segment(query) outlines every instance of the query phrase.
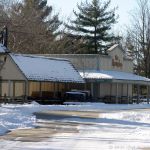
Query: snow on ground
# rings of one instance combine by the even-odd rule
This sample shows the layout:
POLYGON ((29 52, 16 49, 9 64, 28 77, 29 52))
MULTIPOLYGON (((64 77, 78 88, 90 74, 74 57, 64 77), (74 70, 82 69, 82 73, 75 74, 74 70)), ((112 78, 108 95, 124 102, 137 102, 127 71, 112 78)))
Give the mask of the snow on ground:
MULTIPOLYGON (((33 126, 36 121, 36 117, 32 114, 35 112, 37 112, 49 110, 57 110, 84 111, 100 111, 104 112, 104 111, 108 112, 111 110, 116 110, 131 109, 146 108, 150 108, 150 105, 142 104, 138 105, 134 104, 136 105, 110 105, 99 103, 75 103, 78 105, 74 105, 74 103, 66 103, 70 105, 40 105, 35 102, 34 102, 31 104, 18 105, 12 104, 1 104, 0 111, 0 135, 1 135, 9 131, 17 128, 28 128, 33 127, 33 126)), ((130 119, 132 120, 140 118, 141 120, 141 116, 134 113, 130 112, 130 116, 125 113, 121 114, 124 116, 124 119, 130 119)), ((142 122, 143 121, 148 121, 148 120, 150 117, 147 113, 143 118, 142 122)), ((114 117, 117 115, 111 114, 109 114, 109 116, 114 117)), ((117 117, 121 117, 119 114, 117 117)), ((104 114, 107 116, 108 116, 108 114, 104 114)))
POLYGON ((50 110, 59 110, 95 111, 99 112, 99 118, 95 119, 91 119, 73 118, 65 118, 61 121, 66 122, 77 122, 81 124, 78 127, 79 133, 58 133, 51 138, 46 141, 38 142, 34 143, 30 142, 30 144, 26 143, 19 142, 15 143, 15 141, 0 141, 0 147, 5 146, 5 147, 13 149, 12 143, 16 149, 20 150, 23 146, 25 150, 26 149, 31 150, 35 149, 46 150, 52 149, 55 150, 94 150, 96 149, 113 150, 135 150, 139 149, 150 148, 150 141, 149 143, 150 135, 150 116, 149 109, 141 110, 139 108, 150 108, 150 105, 144 104, 136 105, 110 105, 98 103, 78 103, 78 105, 52 105, 46 106, 40 105, 35 102, 31 104, 19 105, 7 105, 2 104, 0 108, 0 133, 1 135, 10 130, 18 128, 29 128, 34 127, 34 123, 37 121, 33 113, 36 112, 50 110), (92 123, 91 125, 87 125, 90 123, 92 123))

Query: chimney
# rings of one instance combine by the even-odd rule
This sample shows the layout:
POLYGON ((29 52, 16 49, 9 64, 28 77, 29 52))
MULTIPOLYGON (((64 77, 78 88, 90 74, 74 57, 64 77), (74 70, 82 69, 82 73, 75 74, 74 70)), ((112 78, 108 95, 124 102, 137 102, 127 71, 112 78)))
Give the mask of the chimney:
POLYGON ((2 44, 7 48, 8 44, 8 30, 7 26, 4 26, 2 31, 1 32, 1 39, 0 39, 2 44))

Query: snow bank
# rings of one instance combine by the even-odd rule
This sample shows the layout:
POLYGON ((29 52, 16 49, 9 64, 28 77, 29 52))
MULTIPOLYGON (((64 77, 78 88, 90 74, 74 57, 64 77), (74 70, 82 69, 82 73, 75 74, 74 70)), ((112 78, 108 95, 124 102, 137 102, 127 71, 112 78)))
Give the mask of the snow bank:
POLYGON ((41 110, 39 105, 38 105, 34 103, 30 105, 11 105, 5 104, 7 105, 2 104, 0 110, 0 135, 4 135, 3 134, 10 131, 11 130, 18 128, 28 128, 33 127, 34 124, 36 120, 36 117, 32 114, 33 112, 41 110))
MULTIPOLYGON (((86 103, 82 102, 84 103, 78 102, 67 102, 63 104, 69 105, 69 107, 62 107, 59 109, 70 110, 75 110, 90 111, 108 111, 123 110, 138 109, 143 109, 150 108, 150 105, 148 104, 141 104, 143 103, 139 104, 112 104, 96 103, 88 103, 84 102, 86 103)), ((58 110, 58 107, 57 108, 58 110)))
POLYGON ((139 122, 144 123, 142 122, 149 124, 150 124, 150 115, 149 110, 147 110, 140 112, 139 110, 135 111, 129 110, 131 111, 125 112, 123 111, 119 112, 109 113, 105 113, 100 116, 101 118, 114 119, 123 120, 135 122, 139 122))

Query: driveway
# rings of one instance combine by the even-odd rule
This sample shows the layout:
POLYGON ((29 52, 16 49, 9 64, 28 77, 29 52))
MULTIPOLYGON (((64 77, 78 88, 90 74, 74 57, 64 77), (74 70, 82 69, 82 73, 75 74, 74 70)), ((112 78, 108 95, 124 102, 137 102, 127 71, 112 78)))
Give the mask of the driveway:
POLYGON ((8 134, 5 135, 0 137, 0 140, 8 140, 26 142, 39 142, 44 141, 48 139, 53 137, 55 134, 62 133, 69 133, 74 134, 79 132, 78 128, 77 127, 82 124, 83 125, 92 125, 93 123, 83 123, 71 121, 66 121, 71 118, 73 120, 78 118, 83 119, 92 118, 90 119, 95 119, 99 117, 99 112, 90 112, 70 111, 47 111, 45 112, 35 113, 37 120, 36 125, 35 123, 35 128, 27 129, 18 129, 8 133, 8 134))
MULTIPOLYGON (((147 140, 150 136, 150 123, 130 121, 126 120, 122 120, 118 118, 106 118, 102 115, 106 113, 94 112, 70 111, 46 111, 48 112, 34 113, 37 117, 37 121, 34 128, 28 129, 20 129, 12 131, 5 135, 0 137, 0 149, 15 150, 97 150, 102 150, 100 149, 109 150, 113 150, 111 149, 118 150, 143 149, 148 150, 150 146, 149 140, 147 140)), ((109 112, 111 116, 114 113, 118 114, 123 112, 129 114, 134 112, 141 114, 147 110, 142 109, 138 110, 125 110, 114 112, 109 112)))

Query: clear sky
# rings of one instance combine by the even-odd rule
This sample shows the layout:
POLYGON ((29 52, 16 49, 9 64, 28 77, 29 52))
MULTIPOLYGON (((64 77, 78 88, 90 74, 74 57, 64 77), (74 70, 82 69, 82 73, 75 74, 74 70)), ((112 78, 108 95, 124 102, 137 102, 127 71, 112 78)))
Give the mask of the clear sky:
MULTIPOLYGON (((119 24, 117 26, 121 27, 125 25, 126 24, 128 24, 130 20, 129 18, 129 14, 131 11, 132 10, 136 7, 136 0, 111 0, 111 6, 114 7, 118 6, 117 14, 119 15, 119 19, 118 20, 119 24)), ((73 16, 72 14, 72 10, 75 9, 76 9, 76 4, 79 3, 80 5, 81 0, 48 0, 48 3, 53 6, 54 6, 54 8, 56 12, 60 12, 62 18, 66 19, 69 17, 69 18, 73 16)), ((82 0, 83 2, 86 0, 82 0)), ((92 0, 88 0, 89 2, 92 0)))

